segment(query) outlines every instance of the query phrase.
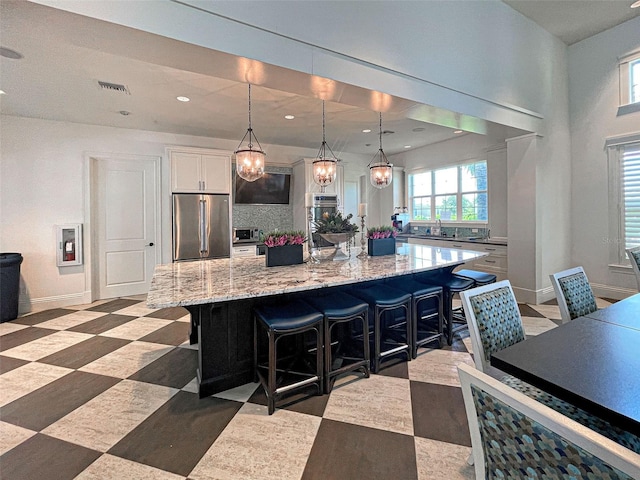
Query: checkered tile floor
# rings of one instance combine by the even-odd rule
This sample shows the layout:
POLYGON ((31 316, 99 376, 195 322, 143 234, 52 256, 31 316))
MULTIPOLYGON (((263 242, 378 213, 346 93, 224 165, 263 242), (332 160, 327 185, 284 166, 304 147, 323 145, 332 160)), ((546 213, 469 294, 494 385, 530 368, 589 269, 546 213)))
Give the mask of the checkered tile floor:
MULTIPOLYGON (((417 360, 395 364, 366 380, 352 375, 339 380, 330 395, 311 397, 279 409, 270 417, 266 412, 264 393, 253 383, 204 399, 198 399, 195 377, 197 350, 186 342, 189 325, 188 313, 182 308, 155 310, 147 308, 143 298, 123 298, 82 306, 54 309, 25 316, 0 325, 0 477, 13 480, 34 479, 249 479, 473 479, 473 468, 466 464, 471 445, 455 365, 472 362, 468 333, 457 336, 453 346, 437 350, 422 350, 417 360)), ((536 306, 520 305, 527 335, 536 335, 559 324, 558 306, 548 304, 536 306)), ((600 307, 610 303, 599 299, 600 307)))

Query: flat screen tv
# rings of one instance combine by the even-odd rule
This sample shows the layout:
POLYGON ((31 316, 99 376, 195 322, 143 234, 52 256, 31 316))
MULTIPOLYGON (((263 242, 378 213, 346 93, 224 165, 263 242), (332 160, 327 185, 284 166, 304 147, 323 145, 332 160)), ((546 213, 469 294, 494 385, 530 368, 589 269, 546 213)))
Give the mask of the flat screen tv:
POLYGON ((237 204, 289 204, 290 198, 291 174, 279 173, 265 173, 262 177, 253 182, 248 182, 235 174, 235 191, 234 202, 237 204))

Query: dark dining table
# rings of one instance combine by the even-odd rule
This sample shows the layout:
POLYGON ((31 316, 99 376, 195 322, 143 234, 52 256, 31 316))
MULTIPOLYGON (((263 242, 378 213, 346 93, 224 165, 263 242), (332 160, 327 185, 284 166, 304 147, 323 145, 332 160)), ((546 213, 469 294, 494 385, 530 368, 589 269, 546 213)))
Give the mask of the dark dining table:
POLYGON ((635 435, 640 435, 640 293, 587 316, 581 317, 497 352, 491 356, 491 365, 587 411, 635 435))

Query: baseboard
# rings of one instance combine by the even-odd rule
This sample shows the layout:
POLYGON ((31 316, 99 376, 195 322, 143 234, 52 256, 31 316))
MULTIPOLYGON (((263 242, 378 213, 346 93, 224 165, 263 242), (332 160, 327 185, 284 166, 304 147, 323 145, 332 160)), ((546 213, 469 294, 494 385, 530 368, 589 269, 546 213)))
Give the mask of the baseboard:
POLYGON ((603 298, 609 298, 619 300, 626 298, 639 292, 635 289, 632 289, 601 284, 591 283, 591 286, 595 296, 603 298))
POLYGON ((59 308, 68 306, 88 304, 92 302, 92 297, 90 291, 76 293, 56 296, 27 299, 20 298, 18 307, 19 309, 19 315, 41 311, 54 308, 59 308))
POLYGON ((538 290, 527 289, 513 285, 512 286, 516 299, 520 303, 524 303, 536 305, 544 303, 549 300, 555 298, 555 294, 552 285, 538 290))

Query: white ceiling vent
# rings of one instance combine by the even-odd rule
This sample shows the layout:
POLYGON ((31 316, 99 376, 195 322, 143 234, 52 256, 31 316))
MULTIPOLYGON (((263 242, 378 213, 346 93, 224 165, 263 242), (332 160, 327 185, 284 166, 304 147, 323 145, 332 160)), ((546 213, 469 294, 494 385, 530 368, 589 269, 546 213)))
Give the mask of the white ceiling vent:
POLYGON ((130 96, 130 92, 126 86, 124 85, 101 81, 98 81, 99 88, 103 90, 108 90, 108 91, 124 93, 130 96))

